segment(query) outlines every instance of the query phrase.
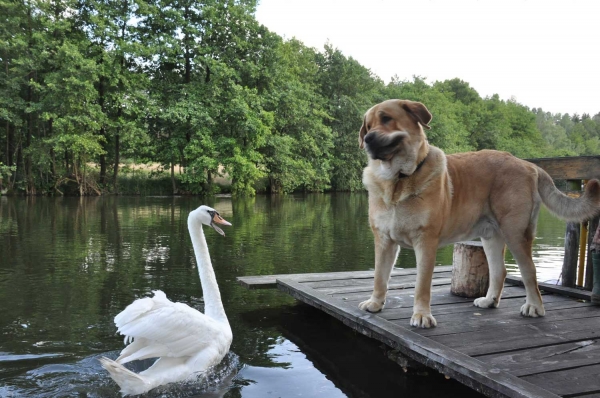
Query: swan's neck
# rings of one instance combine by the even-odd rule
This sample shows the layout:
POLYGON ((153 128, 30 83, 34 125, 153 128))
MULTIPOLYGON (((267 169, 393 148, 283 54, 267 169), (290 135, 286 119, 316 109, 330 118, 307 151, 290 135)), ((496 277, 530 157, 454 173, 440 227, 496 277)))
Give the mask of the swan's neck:
POLYGON ((221 299, 220 293, 211 261, 205 237, 203 231, 201 222, 188 221, 188 226, 194 250, 202 288, 205 306, 205 315, 221 322, 228 323, 221 299))

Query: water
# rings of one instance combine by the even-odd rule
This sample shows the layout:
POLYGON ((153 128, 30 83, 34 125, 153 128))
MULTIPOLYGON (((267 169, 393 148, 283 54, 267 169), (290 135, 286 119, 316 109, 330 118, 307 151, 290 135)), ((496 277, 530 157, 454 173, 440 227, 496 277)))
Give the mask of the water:
MULTIPOLYGON (((118 389, 96 360, 103 355, 115 358, 123 347, 123 339, 116 334, 112 318, 133 300, 161 288, 172 301, 181 301, 202 310, 202 294, 186 222, 187 214, 202 203, 216 208, 232 225, 225 238, 205 228, 207 240, 225 306, 234 334, 231 352, 224 362, 211 372, 209 379, 166 386, 151 392, 148 396, 175 397, 372 397, 400 396, 421 397, 478 397, 477 393, 439 374, 403 373, 399 366, 386 358, 380 343, 361 336, 330 317, 274 290, 247 291, 235 283, 235 276, 249 275, 364 270, 373 268, 373 241, 367 218, 367 196, 363 194, 317 194, 305 196, 259 197, 249 199, 157 197, 53 198, 0 198, 0 384, 0 396, 81 397, 119 397, 118 389)), ((558 279, 562 262, 565 224, 542 211, 534 256, 541 280, 558 279)), ((402 250, 398 267, 415 267, 415 259, 412 250, 402 250)), ((437 264, 452 264, 451 246, 438 251, 437 264)), ((507 263, 515 263, 507 254, 507 263)))

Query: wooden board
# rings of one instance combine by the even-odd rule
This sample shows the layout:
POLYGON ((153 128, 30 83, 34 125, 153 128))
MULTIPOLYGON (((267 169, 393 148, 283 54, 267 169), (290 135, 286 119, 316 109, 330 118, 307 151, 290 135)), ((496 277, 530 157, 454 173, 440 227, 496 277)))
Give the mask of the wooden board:
POLYGON ((482 356, 478 357, 478 359, 517 376, 526 376, 564 369, 597 364, 600 350, 600 340, 596 339, 592 340, 586 340, 542 347, 530 350, 517 351, 513 351, 505 353, 482 356))
MULTIPOLYGON (((289 274, 268 275, 256 276, 244 276, 235 278, 241 285, 249 289, 262 289, 277 288, 276 281, 279 277, 302 276, 303 282, 316 281, 325 281, 342 280, 350 278, 357 279, 361 278, 366 279, 373 279, 374 269, 367 271, 360 271, 338 272, 323 273, 289 274)), ((408 269, 394 269, 392 272, 392 277, 400 275, 416 275, 416 268, 410 268, 408 269)), ((447 272, 452 270, 452 265, 447 266, 437 266, 434 272, 447 272)))
POLYGON ((592 178, 600 179, 600 156, 580 156, 578 157, 548 158, 526 159, 526 160, 535 164, 543 169, 554 179, 571 179, 575 180, 594 179, 592 178))
MULTIPOLYGON (((572 288, 559 285, 552 284, 539 282, 538 285, 540 290, 548 292, 557 293, 566 296, 591 301, 591 293, 592 292, 576 288, 572 288)), ((506 282, 521 286, 523 286, 522 278, 519 276, 510 275, 506 277, 506 282)))
POLYGON ((523 379, 537 385, 542 385, 555 391, 560 395, 572 396, 576 394, 577 397, 584 393, 596 393, 600 391, 600 364, 575 368, 523 377, 523 379))
POLYGON ((508 277, 499 309, 485 309, 472 306, 473 300, 451 295, 449 278, 451 267, 436 267, 432 290, 432 311, 438 322, 438 327, 430 329, 416 329, 409 326, 414 298, 416 269, 394 270, 384 312, 372 314, 358 310, 358 303, 370 296, 373 285, 373 271, 273 276, 256 278, 243 277, 247 286, 272 286, 275 282, 280 290, 333 316, 355 330, 384 343, 407 357, 433 368, 491 397, 578 397, 599 398, 600 387, 594 377, 600 377, 600 307, 581 299, 589 298, 589 292, 540 283, 546 312, 546 317, 534 318, 522 317, 519 310, 525 299, 525 291, 518 277, 508 277), (558 292, 572 297, 551 293, 558 292))

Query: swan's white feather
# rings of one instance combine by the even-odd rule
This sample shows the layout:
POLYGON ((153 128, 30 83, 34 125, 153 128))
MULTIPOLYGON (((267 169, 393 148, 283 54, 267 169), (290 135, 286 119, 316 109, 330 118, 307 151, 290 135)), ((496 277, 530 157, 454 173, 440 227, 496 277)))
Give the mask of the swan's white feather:
POLYGON ((194 247, 201 281, 205 295, 208 316, 182 303, 171 302, 162 291, 156 290, 153 297, 137 299, 114 318, 119 333, 125 336, 125 344, 129 343, 115 361, 105 358, 100 360, 102 365, 119 385, 123 394, 140 394, 162 384, 184 380, 206 370, 222 360, 228 351, 232 340, 231 329, 224 311, 202 230, 201 224, 211 225, 214 215, 214 209, 202 206, 189 214, 188 226, 194 247), (149 369, 136 374, 125 368, 122 364, 135 360, 153 358, 159 358, 149 369))
MULTIPOLYGON (((164 296, 155 301, 157 291, 155 297, 136 300, 132 305, 139 301, 145 301, 144 305, 147 310, 140 313, 135 317, 123 317, 119 319, 130 319, 125 323, 119 323, 118 332, 126 336, 132 337, 135 341, 125 348, 117 360, 120 363, 125 363, 133 360, 160 357, 184 357, 194 355, 208 346, 218 342, 222 334, 226 339, 228 334, 223 324, 208 317, 202 313, 182 303, 173 303, 164 296), (153 304, 150 308, 145 300, 150 300, 153 304)), ((129 310, 129 306, 125 311, 129 310)))

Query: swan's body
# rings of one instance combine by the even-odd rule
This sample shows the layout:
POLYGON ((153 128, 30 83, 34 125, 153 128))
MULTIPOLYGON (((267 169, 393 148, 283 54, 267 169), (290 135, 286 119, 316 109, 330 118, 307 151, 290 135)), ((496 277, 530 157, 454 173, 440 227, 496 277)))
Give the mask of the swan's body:
POLYGON ((209 225, 223 235, 223 231, 213 223, 231 225, 220 217, 215 210, 206 206, 201 206, 189 214, 188 225, 194 249, 204 295, 205 309, 204 314, 182 303, 172 303, 162 291, 154 291, 154 296, 136 300, 114 318, 119 333, 125 336, 125 343, 130 342, 121 352, 119 357, 114 361, 104 357, 99 361, 121 388, 123 395, 140 394, 160 385, 184 380, 197 375, 220 362, 229 350, 232 339, 232 333, 223 306, 202 228, 202 224, 209 225), (131 361, 159 357, 150 368, 137 374, 125 368, 123 364, 131 361))

